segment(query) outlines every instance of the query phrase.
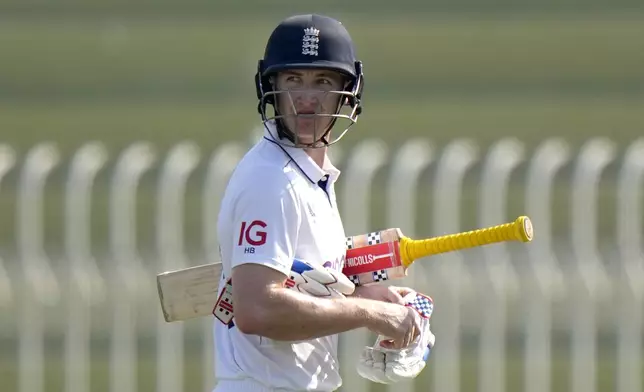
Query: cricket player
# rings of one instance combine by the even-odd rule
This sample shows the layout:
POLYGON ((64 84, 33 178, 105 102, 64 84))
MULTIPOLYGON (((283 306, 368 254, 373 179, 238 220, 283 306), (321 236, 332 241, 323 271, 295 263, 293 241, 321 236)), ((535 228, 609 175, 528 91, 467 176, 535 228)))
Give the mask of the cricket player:
POLYGON ((376 285, 356 288, 352 295, 330 298, 313 297, 284 287, 294 259, 305 260, 340 275, 345 257, 345 233, 336 202, 334 185, 341 174, 327 156, 327 149, 344 136, 360 115, 364 80, 361 61, 357 61, 352 40, 344 26, 337 20, 322 15, 297 15, 282 21, 271 34, 255 78, 259 113, 265 126, 264 136, 242 159, 231 176, 222 201, 218 222, 218 233, 223 270, 220 287, 229 286, 232 290, 232 313, 230 319, 214 321, 216 392, 333 391, 341 387, 337 350, 339 333, 364 327, 386 338, 381 345, 392 350, 403 349, 419 338, 423 331, 422 315, 405 304, 404 298, 414 290, 376 285))

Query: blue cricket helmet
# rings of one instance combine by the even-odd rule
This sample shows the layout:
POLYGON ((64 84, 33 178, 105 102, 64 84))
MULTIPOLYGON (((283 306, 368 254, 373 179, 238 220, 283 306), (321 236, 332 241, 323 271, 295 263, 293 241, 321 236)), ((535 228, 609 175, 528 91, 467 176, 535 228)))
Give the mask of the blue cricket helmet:
POLYGON ((357 120, 362 110, 361 102, 364 79, 361 62, 356 59, 354 44, 348 32, 342 23, 330 17, 313 14, 292 16, 282 21, 273 31, 267 43, 263 59, 259 60, 255 79, 257 95, 259 100, 258 109, 264 123, 275 121, 280 139, 286 138, 296 145, 304 147, 318 147, 332 144, 340 140, 357 120), (330 126, 315 137, 313 143, 302 144, 297 141, 297 132, 287 129, 282 120, 284 116, 279 113, 275 97, 279 94, 289 92, 275 90, 271 79, 279 72, 294 69, 315 69, 336 71, 344 76, 348 82, 343 90, 329 92, 339 95, 339 103, 335 113, 320 115, 333 117, 330 126), (350 124, 332 141, 327 140, 327 136, 338 118, 348 120, 350 124), (273 105, 274 116, 267 115, 267 105, 273 105))

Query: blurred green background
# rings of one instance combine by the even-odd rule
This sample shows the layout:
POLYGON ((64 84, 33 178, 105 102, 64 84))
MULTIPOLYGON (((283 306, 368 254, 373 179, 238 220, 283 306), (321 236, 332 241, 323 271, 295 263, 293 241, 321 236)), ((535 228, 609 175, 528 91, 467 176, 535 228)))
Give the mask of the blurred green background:
MULTIPOLYGON (((644 133, 644 4, 635 0, 599 1, 512 0, 399 1, 261 1, 184 0, 142 1, 72 0, 38 1, 0 0, 0 142, 10 144, 21 154, 41 141, 54 141, 67 158, 86 141, 99 140, 107 145, 112 159, 126 146, 136 140, 152 141, 161 153, 182 139, 196 141, 205 157, 225 141, 249 141, 250 131, 258 125, 253 75, 271 29, 285 16, 302 12, 320 12, 343 20, 354 38, 365 69, 366 84, 363 116, 342 143, 347 150, 365 138, 378 137, 395 147, 411 137, 423 136, 440 146, 458 137, 470 137, 484 148, 501 137, 517 137, 531 149, 547 137, 560 136, 576 147, 592 136, 611 137, 622 149, 644 133)), ((56 170, 48 187, 46 241, 53 253, 61 250, 61 212, 65 170, 56 170)), ((0 192, 0 212, 9 224, 0 227, 2 254, 9 255, 15 252, 15 173, 10 173, 0 192)), ((16 377, 14 329, 0 334, 0 379, 3 391, 15 390, 16 377)), ((100 250, 106 242, 107 176, 99 175, 95 195, 95 247, 100 250)), ((48 391, 62 390, 60 333, 55 330, 49 340, 48 391)), ((104 338, 99 335, 95 342, 96 359, 92 362, 93 391, 106 391, 107 363, 104 338)), ((612 391, 615 373, 610 335, 602 347, 598 377, 601 391, 612 391)), ((154 389, 154 352, 143 338, 144 356, 139 368, 141 392, 154 389)), ((153 215, 154 177, 146 177, 139 205, 142 219, 153 215)), ((187 208, 186 242, 193 248, 198 247, 199 210, 187 208)), ((566 352, 561 352, 555 362, 554 391, 568 390, 566 352)), ((201 379, 198 355, 187 356, 187 390, 195 390, 201 379)), ((465 347, 463 390, 475 390, 475 359, 465 347)), ((520 389, 519 359, 509 362, 509 390, 520 389)), ((145 218, 140 230, 141 243, 153 246, 154 232, 145 218)), ((611 212, 603 212, 600 231, 612 231, 611 212)), ((189 203, 198 204, 198 180, 190 183, 189 203)), ((565 216, 555 218, 555 230, 566 233, 565 216)), ((373 224, 382 226, 382 215, 374 214, 373 224)), ((475 222, 471 211, 464 216, 471 227, 475 222)), ((463 202, 470 205, 477 196, 471 193, 463 202)), ((420 222, 418 232, 426 231, 429 224, 420 222)), ((519 356, 520 348, 515 345, 510 355, 519 356)), ((376 195, 374 212, 383 199, 376 195)), ((520 214, 521 204, 508 207, 520 214)), ((190 347, 200 345, 196 337, 190 347)))

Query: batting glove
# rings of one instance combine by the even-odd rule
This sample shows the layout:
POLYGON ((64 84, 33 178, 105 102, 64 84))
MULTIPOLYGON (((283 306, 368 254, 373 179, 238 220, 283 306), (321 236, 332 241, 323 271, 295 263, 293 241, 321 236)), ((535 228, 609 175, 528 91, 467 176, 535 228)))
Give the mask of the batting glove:
POLYGON ((358 374, 364 378, 374 382, 388 384, 415 378, 424 369, 435 342, 435 337, 430 328, 430 320, 433 309, 433 300, 424 294, 413 292, 404 297, 405 305, 413 308, 420 314, 421 326, 421 331, 418 337, 409 346, 402 349, 389 349, 381 347, 380 343, 388 338, 381 335, 377 337, 376 342, 371 346, 365 347, 361 355, 357 368, 358 374))
POLYGON ((330 298, 337 297, 341 297, 352 294, 355 289, 355 284, 342 273, 315 263, 311 263, 295 259, 293 263, 290 276, 285 285, 290 288, 315 297, 325 297, 330 298))

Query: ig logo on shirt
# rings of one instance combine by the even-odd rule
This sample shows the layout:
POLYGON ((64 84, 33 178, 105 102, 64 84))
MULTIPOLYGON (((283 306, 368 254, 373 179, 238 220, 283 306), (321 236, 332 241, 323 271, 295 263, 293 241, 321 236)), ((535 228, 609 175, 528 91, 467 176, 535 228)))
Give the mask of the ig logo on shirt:
POLYGON ((246 245, 244 249, 244 253, 249 254, 255 253, 255 247, 263 245, 266 243, 267 236, 267 232, 259 229, 267 227, 266 223, 260 220, 255 220, 249 223, 244 220, 241 225, 238 242, 238 246, 242 246, 246 245))

